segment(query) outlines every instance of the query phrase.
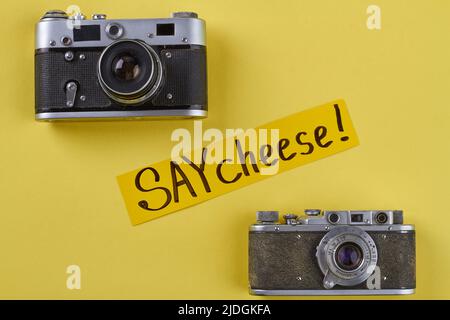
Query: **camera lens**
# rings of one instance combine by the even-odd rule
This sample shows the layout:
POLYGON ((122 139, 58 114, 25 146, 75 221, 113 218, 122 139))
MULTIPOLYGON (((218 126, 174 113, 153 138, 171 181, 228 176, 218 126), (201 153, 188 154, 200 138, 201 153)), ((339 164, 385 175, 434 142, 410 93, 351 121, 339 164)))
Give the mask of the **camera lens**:
POLYGON ((388 217, 386 213, 384 212, 379 212, 375 217, 376 222, 379 224, 384 224, 388 221, 388 217))
POLYGON ((103 52, 100 57, 98 65, 98 76, 101 87, 110 98, 124 105, 129 105, 142 103, 148 100, 157 92, 162 80, 162 68, 160 60, 155 51, 145 43, 135 40, 119 40, 107 47, 103 52))
POLYGON ((134 57, 126 53, 119 56, 114 59, 112 66, 114 74, 116 78, 122 81, 128 81, 137 79, 140 73, 140 68, 138 60, 134 57))
POLYGON ((335 259, 338 267, 345 271, 353 271, 357 269, 361 264, 363 260, 363 256, 361 248, 357 244, 348 242, 344 243, 337 248, 335 255, 335 259))
POLYGON ((369 233, 358 227, 347 225, 342 225, 331 228, 324 236, 317 247, 316 255, 319 266, 324 276, 324 287, 328 289, 333 285, 354 286, 363 283, 373 272, 377 266, 378 256, 377 246, 369 233))

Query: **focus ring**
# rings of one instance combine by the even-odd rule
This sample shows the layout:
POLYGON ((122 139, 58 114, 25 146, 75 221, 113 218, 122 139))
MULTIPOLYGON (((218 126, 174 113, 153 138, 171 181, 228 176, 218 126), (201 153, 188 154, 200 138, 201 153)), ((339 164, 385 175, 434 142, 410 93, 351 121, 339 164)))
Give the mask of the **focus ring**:
POLYGON ((119 40, 104 49, 98 61, 97 72, 99 83, 106 95, 115 101, 123 105, 135 105, 143 103, 150 99, 158 90, 162 82, 163 71, 162 70, 162 64, 156 52, 148 45, 142 41, 125 39, 119 40), (127 83, 118 81, 114 77, 111 65, 118 55, 122 54, 125 52, 132 52, 133 55, 139 55, 140 67, 144 70, 142 76, 134 82, 134 80, 127 83))

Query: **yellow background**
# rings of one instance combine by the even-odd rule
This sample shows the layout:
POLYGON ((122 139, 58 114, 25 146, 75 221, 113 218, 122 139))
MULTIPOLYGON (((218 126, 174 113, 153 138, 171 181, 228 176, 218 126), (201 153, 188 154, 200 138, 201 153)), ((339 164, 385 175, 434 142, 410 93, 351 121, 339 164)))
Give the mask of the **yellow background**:
POLYGON ((417 293, 409 298, 450 298, 449 211, 449 141, 450 43, 448 38, 450 1, 426 1, 245 1, 241 0, 175 1, 30 1, 4 2, 0 22, 2 33, 0 92, 0 196, 0 298, 254 298, 247 293, 247 228, 254 220, 255 209, 301 212, 306 206, 330 209, 400 208, 405 210, 406 221, 417 226, 417 293), (111 18, 167 17, 172 11, 193 10, 207 21, 210 114, 203 126, 220 128, 253 127, 337 98, 345 98, 360 140, 359 147, 290 171, 185 210, 136 227, 131 226, 116 181, 116 175, 169 157, 172 145, 169 134, 176 128, 193 126, 191 121, 80 123, 38 123, 34 121, 34 86, 33 82, 34 24, 47 9, 64 8, 71 4, 78 4, 85 13, 104 12, 111 18), (382 31, 369 31, 366 26, 366 9, 369 4, 378 4, 382 11, 382 31), (66 266, 78 264, 82 272, 82 290, 66 289, 66 266))

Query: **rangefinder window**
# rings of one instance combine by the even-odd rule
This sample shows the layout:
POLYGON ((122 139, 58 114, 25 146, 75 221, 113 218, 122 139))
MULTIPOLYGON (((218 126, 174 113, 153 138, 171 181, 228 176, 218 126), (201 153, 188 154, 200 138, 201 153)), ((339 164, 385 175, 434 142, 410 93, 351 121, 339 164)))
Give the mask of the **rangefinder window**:
POLYGON ((359 223, 363 222, 363 215, 361 214, 352 214, 351 217, 351 222, 354 223, 359 223))
POLYGON ((175 34, 175 25, 172 23, 168 24, 157 24, 157 36, 171 36, 175 34))
POLYGON ((101 36, 100 33, 100 26, 98 25, 84 25, 86 26, 75 27, 73 30, 73 38, 75 42, 86 41, 99 41, 101 36))

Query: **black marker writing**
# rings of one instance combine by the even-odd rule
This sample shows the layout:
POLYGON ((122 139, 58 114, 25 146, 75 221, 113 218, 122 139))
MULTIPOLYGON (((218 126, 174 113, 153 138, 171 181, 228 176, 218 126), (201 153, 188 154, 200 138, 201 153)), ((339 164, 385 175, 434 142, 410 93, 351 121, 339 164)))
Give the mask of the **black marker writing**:
MULTIPOLYGON (((344 132, 344 130, 342 122, 341 113, 338 104, 334 104, 335 114, 336 112, 336 117, 337 121, 338 129, 340 132, 344 132)), ((349 137, 347 136, 343 136, 342 138, 341 136, 341 141, 345 141, 349 140, 349 137)))

